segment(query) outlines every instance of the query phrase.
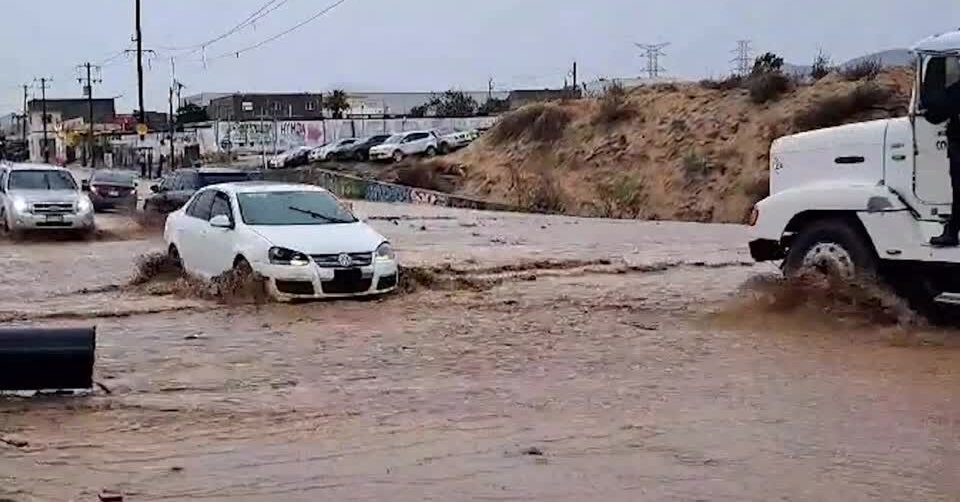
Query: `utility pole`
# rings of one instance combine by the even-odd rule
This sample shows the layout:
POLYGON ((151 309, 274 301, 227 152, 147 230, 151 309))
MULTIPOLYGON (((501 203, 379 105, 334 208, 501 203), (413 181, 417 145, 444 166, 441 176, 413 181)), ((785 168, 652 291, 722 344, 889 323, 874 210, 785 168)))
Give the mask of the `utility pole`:
POLYGON ((663 72, 666 70, 659 65, 659 58, 667 56, 663 49, 671 44, 668 41, 667 43, 655 44, 642 44, 636 43, 635 45, 644 51, 644 56, 647 61, 644 71, 650 79, 656 79, 663 72))
POLYGON ((737 40, 737 48, 732 51, 736 55, 730 62, 735 65, 734 70, 735 74, 742 77, 748 75, 752 70, 751 66, 752 60, 751 56, 752 48, 752 41, 744 39, 744 40, 737 40))
MULTIPOLYGON (((88 61, 79 67, 86 70, 86 81, 83 92, 86 96, 88 101, 88 118, 89 126, 88 133, 87 154, 91 163, 91 167, 95 167, 94 142, 94 114, 93 91, 93 84, 102 82, 99 78, 93 80, 92 73, 92 69, 96 68, 99 73, 99 67, 93 65, 88 61)), ((84 82, 84 78, 77 78, 80 83, 84 82)))
POLYGON ((41 88, 41 117, 43 134, 42 139, 41 152, 45 163, 49 163, 50 152, 48 146, 48 120, 46 96, 47 85, 53 80, 48 78, 43 77, 39 79, 41 88))
POLYGON ((139 116, 138 120, 140 124, 146 125, 144 98, 143 71, 143 61, 142 57, 143 53, 141 17, 141 0, 135 0, 135 35, 137 47, 137 68, 138 82, 139 104, 139 116))
POLYGON ((494 88, 494 81, 492 77, 488 79, 488 101, 491 101, 493 96, 492 96, 494 88))
POLYGON ((573 88, 575 91, 578 87, 578 66, 576 61, 574 61, 573 63, 572 74, 573 88))
POLYGON ((21 118, 22 120, 22 140, 26 142, 28 138, 28 122, 29 118, 28 101, 28 90, 30 86, 27 83, 22 86, 24 92, 23 97, 23 114, 21 118))

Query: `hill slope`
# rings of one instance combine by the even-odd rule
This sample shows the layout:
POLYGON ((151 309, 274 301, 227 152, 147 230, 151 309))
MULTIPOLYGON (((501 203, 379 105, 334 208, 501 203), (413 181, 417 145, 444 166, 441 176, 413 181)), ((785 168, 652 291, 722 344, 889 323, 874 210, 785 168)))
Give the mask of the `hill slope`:
POLYGON ((834 74, 812 85, 794 87, 774 102, 754 104, 748 91, 740 87, 723 90, 729 83, 671 84, 637 88, 618 96, 534 105, 508 115, 485 136, 453 157, 463 174, 458 193, 491 199, 533 210, 593 216, 721 222, 744 222, 753 204, 768 193, 768 148, 774 138, 807 129, 854 121, 905 114, 912 78, 906 69, 886 71, 874 82, 847 82, 834 74))

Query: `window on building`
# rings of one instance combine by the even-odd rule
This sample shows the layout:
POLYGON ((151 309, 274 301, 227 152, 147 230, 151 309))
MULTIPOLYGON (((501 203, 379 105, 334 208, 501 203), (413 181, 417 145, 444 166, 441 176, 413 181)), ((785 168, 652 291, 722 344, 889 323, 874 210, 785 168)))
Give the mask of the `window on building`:
POLYGON ((282 107, 282 104, 278 101, 276 101, 272 103, 272 107, 273 111, 277 112, 281 111, 282 107))
POLYGON ((312 100, 310 100, 306 102, 306 110, 309 111, 315 111, 316 109, 316 101, 312 100))

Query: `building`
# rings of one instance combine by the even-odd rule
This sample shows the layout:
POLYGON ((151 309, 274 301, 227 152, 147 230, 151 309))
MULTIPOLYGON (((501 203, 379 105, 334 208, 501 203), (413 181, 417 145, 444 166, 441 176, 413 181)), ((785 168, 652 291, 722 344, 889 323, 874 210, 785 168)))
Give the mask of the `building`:
MULTIPOLYGON (((443 92, 351 92, 347 94, 350 108, 344 115, 351 116, 401 116, 410 114, 412 109, 427 104, 436 98, 442 96, 443 92)), ((478 106, 482 106, 491 97, 495 99, 505 99, 509 96, 509 92, 469 91, 462 91, 466 95, 474 99, 478 106)))
POLYGON ((530 104, 540 102, 552 101, 564 99, 577 98, 581 96, 579 89, 528 89, 526 90, 516 90, 510 91, 507 98, 511 108, 518 108, 530 104))
POLYGON ((189 105, 194 105, 203 108, 207 108, 213 100, 229 96, 231 96, 231 93, 215 92, 206 92, 183 97, 180 104, 184 106, 189 105))
MULTIPOLYGON (((71 162, 76 158, 80 139, 89 131, 90 101, 84 97, 75 99, 46 99, 46 147, 50 153, 50 161, 71 162)), ((43 101, 34 99, 28 102, 29 128, 28 141, 31 161, 44 161, 44 124, 42 111, 44 106, 43 101)), ((116 116, 114 98, 92 99, 94 129, 95 133, 114 129, 116 116)))
POLYGON ((211 99, 207 109, 210 120, 237 121, 264 119, 306 120, 324 118, 323 109, 323 95, 312 93, 289 94, 285 93, 258 93, 242 94, 238 93, 211 99))

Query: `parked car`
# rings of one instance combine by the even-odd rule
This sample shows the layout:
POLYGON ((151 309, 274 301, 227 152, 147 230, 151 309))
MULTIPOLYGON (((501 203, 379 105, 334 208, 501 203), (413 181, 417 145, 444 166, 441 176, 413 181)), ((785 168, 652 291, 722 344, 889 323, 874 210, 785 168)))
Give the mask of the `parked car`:
POLYGON ((268 162, 268 168, 276 169, 296 167, 309 164, 309 155, 312 149, 310 147, 300 146, 277 155, 271 158, 268 162))
POLYGON ((134 172, 123 170, 99 170, 94 172, 90 179, 82 181, 82 189, 87 192, 95 211, 120 208, 135 209, 137 204, 138 175, 134 172))
POLYGON ((258 182, 224 184, 205 188, 197 192, 185 207, 169 215, 163 232, 169 255, 189 273, 210 279, 233 269, 242 273, 256 273, 264 277, 271 296, 279 300, 374 295, 393 291, 397 286, 399 269, 393 248, 383 236, 358 219, 347 206, 323 188, 311 185, 258 182))
POLYGON ((340 158, 340 154, 345 151, 350 149, 351 146, 357 144, 360 140, 357 138, 346 138, 337 140, 319 147, 312 149, 309 154, 309 162, 315 162, 322 161, 324 162, 340 158))
POLYGON ((0 231, 8 235, 16 236, 27 230, 62 231, 66 230, 79 231, 85 234, 91 233, 95 230, 94 208, 90 198, 83 192, 70 172, 63 168, 46 165, 32 164, 13 164, 5 163, 0 166, 0 231))
POLYGON ((144 203, 144 211, 166 214, 174 211, 183 206, 198 190, 207 186, 224 183, 253 180, 261 178, 259 172, 225 168, 193 168, 191 169, 180 169, 167 176, 159 184, 150 186, 153 195, 147 198, 144 203))
POLYGON ((473 142, 476 138, 473 131, 460 131, 444 135, 439 138, 439 149, 440 153, 448 153, 457 150, 466 146, 473 142))
POLYGON ((391 160, 398 162, 407 156, 416 155, 434 156, 439 150, 439 137, 434 131, 413 131, 394 135, 386 140, 383 144, 370 148, 370 160, 391 160))
POLYGON ((375 146, 382 144, 393 135, 389 134, 381 134, 372 136, 361 140, 340 152, 339 157, 342 160, 368 161, 370 157, 370 149, 375 146))

